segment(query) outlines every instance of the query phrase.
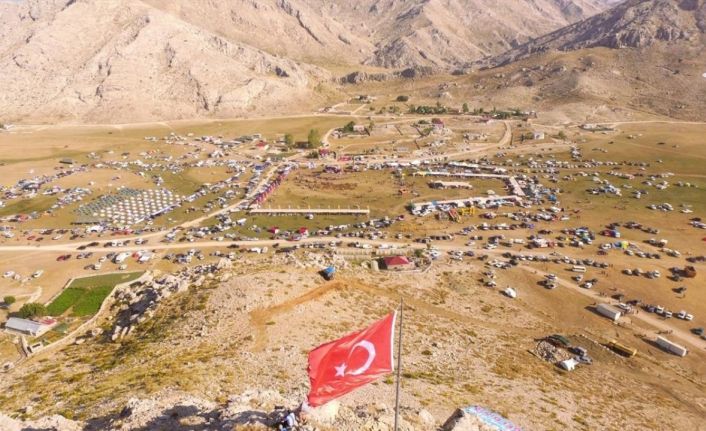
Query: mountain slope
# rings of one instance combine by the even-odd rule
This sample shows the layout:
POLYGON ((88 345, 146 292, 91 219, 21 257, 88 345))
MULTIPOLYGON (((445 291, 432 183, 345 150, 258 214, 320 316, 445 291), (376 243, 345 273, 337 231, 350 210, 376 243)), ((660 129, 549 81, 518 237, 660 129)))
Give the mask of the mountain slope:
POLYGON ((611 9, 592 17, 533 40, 498 56, 489 59, 486 63, 492 65, 505 64, 538 53, 552 50, 569 51, 595 47, 622 48, 648 48, 658 44, 654 49, 667 49, 665 44, 673 46, 677 45, 679 49, 693 49, 698 52, 706 49, 706 0, 627 0, 611 9))
POLYGON ((398 68, 414 64, 428 65, 438 67, 463 66, 480 57, 506 50, 531 38, 597 13, 605 6, 599 2, 590 0, 567 1, 563 0, 539 0, 535 1, 513 0, 504 1, 500 9, 496 0, 449 1, 437 0, 418 1, 396 17, 394 22, 383 22, 376 25, 380 30, 380 40, 376 42, 376 50, 366 62, 378 66, 398 68))
POLYGON ((7 118, 113 121, 165 118, 191 118, 208 115, 231 116, 246 112, 256 107, 287 107, 285 102, 309 95, 308 89, 310 77, 322 73, 310 67, 301 66, 291 60, 278 58, 249 46, 230 41, 184 22, 137 1, 100 0, 79 2, 63 1, 63 7, 55 8, 59 1, 46 5, 35 15, 31 7, 17 12, 14 37, 5 38, 0 46, 0 74, 3 78, 3 91, 0 95, 0 116, 7 118))
POLYGON ((612 109, 622 109, 677 118, 703 121, 706 95, 706 0, 629 0, 596 16, 561 29, 510 50, 498 56, 493 56, 476 63, 480 69, 489 69, 480 76, 498 76, 493 82, 483 82, 482 87, 493 88, 483 96, 494 98, 495 102, 516 103, 541 109, 565 110, 568 105, 594 106, 597 111, 607 112, 612 109))

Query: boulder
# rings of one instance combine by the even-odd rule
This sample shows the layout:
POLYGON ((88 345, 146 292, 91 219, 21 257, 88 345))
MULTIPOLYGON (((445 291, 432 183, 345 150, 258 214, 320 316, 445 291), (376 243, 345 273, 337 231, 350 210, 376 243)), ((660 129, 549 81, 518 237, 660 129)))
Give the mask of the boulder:
POLYGON ((301 413, 304 418, 306 418, 307 422, 324 425, 333 423, 337 417, 340 407, 340 403, 335 400, 318 407, 312 407, 303 404, 301 413))

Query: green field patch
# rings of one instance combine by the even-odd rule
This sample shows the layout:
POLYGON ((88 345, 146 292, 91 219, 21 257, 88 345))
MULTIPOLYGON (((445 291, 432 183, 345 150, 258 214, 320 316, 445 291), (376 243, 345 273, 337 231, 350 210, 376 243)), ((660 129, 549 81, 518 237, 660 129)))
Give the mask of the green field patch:
POLYGON ((141 276, 143 272, 134 272, 130 273, 110 274, 75 279, 66 289, 47 306, 48 314, 52 316, 59 316, 64 314, 70 310, 72 316, 81 317, 89 316, 95 314, 100 308, 100 306, 116 285, 134 280, 141 276))
POLYGON ((47 306, 47 311, 50 316, 59 316, 63 314, 77 302, 85 293, 85 289, 81 288, 67 288, 47 306))
POLYGON ((37 196, 31 199, 21 199, 10 204, 4 207, 0 208, 0 216, 3 216, 19 214, 29 214, 35 212, 43 212, 51 208, 52 205, 56 202, 56 198, 52 196, 43 196, 37 196))
POLYGON ((72 311, 72 315, 79 317, 89 316, 97 313, 106 297, 110 294, 114 286, 100 286, 89 289, 84 289, 85 292, 74 305, 72 311))

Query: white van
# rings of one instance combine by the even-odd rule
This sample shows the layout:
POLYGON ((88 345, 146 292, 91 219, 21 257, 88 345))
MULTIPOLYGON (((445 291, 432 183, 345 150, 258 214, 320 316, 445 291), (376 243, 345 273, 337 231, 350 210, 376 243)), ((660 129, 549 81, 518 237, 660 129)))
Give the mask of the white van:
POLYGON ((586 267, 582 266, 576 266, 576 265, 572 267, 572 272, 583 273, 587 272, 586 271, 586 267))

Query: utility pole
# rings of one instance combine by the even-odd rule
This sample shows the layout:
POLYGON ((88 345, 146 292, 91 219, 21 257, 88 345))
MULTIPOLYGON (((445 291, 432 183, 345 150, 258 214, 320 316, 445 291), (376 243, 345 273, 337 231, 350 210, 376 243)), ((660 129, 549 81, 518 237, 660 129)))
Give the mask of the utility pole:
POLYGON ((397 348, 398 352, 397 365, 396 388, 395 414, 394 423, 394 431, 398 431, 399 421, 400 390, 401 371, 402 361, 402 339, 403 317, 403 300, 401 297, 400 302, 399 323, 398 344, 397 348))

